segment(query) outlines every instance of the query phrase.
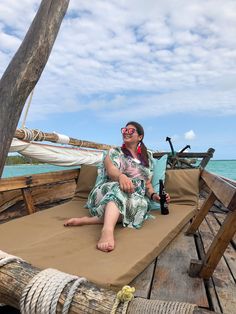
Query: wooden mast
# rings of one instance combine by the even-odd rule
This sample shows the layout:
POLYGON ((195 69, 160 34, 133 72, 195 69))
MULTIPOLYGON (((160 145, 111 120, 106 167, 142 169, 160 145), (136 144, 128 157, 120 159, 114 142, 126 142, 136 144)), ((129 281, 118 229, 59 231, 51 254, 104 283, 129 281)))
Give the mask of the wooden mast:
POLYGON ((35 17, 21 45, 7 68, 0 81, 0 177, 1 177, 8 151, 22 111, 27 98, 39 79, 48 59, 63 18, 67 10, 69 0, 42 0, 41 4, 35 17))

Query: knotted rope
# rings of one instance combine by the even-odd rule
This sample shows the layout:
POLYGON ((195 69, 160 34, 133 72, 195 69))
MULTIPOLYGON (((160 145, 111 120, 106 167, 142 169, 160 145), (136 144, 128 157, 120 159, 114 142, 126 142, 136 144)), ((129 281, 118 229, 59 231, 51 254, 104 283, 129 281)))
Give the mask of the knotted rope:
MULTIPOLYGON (((71 275, 61 272, 55 269, 48 268, 40 272, 31 279, 24 289, 21 296, 20 301, 20 310, 22 314, 56 314, 56 310, 58 301, 61 294, 64 289, 69 283, 73 282, 73 283, 69 290, 62 309, 62 314, 67 314, 69 310, 71 304, 75 293, 78 287, 83 283, 87 281, 85 278, 71 275)), ((12 262, 19 262, 23 261, 22 259, 12 256, 0 251, 0 267, 8 264, 12 262)))
POLYGON ((24 127, 24 128, 17 129, 22 132, 23 132, 24 135, 23 140, 28 141, 33 141, 37 138, 38 141, 43 141, 45 140, 45 136, 44 132, 41 131, 36 129, 37 130, 32 130, 24 127))
POLYGON ((129 303, 134 297, 135 288, 125 285, 117 294, 116 299, 113 306, 112 311, 111 309, 111 314, 115 314, 118 307, 121 302, 125 303, 124 304, 122 311, 122 314, 125 314, 127 311, 128 305, 129 303))

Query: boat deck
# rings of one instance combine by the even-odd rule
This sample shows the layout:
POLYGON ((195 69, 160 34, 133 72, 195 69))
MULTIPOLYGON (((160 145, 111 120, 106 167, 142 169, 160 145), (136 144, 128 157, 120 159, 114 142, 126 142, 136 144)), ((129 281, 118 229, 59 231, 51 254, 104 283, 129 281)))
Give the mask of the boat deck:
POLYGON ((151 265, 130 284, 136 287, 136 296, 150 299, 154 299, 192 303, 196 304, 201 308, 219 313, 231 314, 235 313, 236 303, 236 237, 234 237, 220 261, 212 277, 208 280, 203 280, 199 278, 191 278, 188 274, 188 270, 191 258, 201 259, 201 257, 208 248, 214 236, 220 227, 226 215, 225 212, 213 207, 201 225, 196 235, 192 236, 185 236, 183 232, 176 237, 169 245, 162 254, 155 259, 151 265))

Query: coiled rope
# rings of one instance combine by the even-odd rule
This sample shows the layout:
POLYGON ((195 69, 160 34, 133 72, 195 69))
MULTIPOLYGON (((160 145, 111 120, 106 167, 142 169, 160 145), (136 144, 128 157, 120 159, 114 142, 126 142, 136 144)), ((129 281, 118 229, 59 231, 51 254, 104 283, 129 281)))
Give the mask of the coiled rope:
MULTIPOLYGON (((64 289, 69 283, 73 282, 73 283, 69 290, 62 309, 62 314, 67 314, 69 310, 71 304, 75 293, 78 287, 83 283, 87 281, 85 278, 71 275, 59 271, 55 269, 48 268, 40 272, 31 279, 24 289, 21 296, 20 301, 20 310, 22 314, 56 314, 56 310, 58 301, 61 294, 64 289)), ((0 267, 8 264, 12 262, 22 262, 23 260, 19 258, 9 255, 5 253, 5 257, 0 260, 0 267)))

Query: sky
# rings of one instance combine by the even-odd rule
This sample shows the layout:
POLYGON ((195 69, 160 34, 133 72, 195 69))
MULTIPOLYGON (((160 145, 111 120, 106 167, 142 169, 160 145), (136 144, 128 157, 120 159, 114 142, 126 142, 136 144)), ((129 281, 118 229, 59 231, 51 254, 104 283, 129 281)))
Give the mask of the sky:
MULTIPOLYGON (((204 152, 212 146, 215 150, 214 159, 236 159, 236 0, 99 0, 93 1, 71 0, 49 59, 41 77, 35 88, 31 105, 27 116, 26 127, 41 130, 45 132, 55 132, 79 139, 115 145, 122 145, 120 130, 128 121, 133 120, 142 124, 145 130, 144 142, 148 148, 160 151, 170 151, 170 147, 165 140, 167 136, 171 137, 176 152, 189 143, 192 152, 204 152)), ((0 0, 0 78, 20 45, 38 9, 40 0, 0 0)), ((18 126, 21 128, 24 111, 18 126)))

